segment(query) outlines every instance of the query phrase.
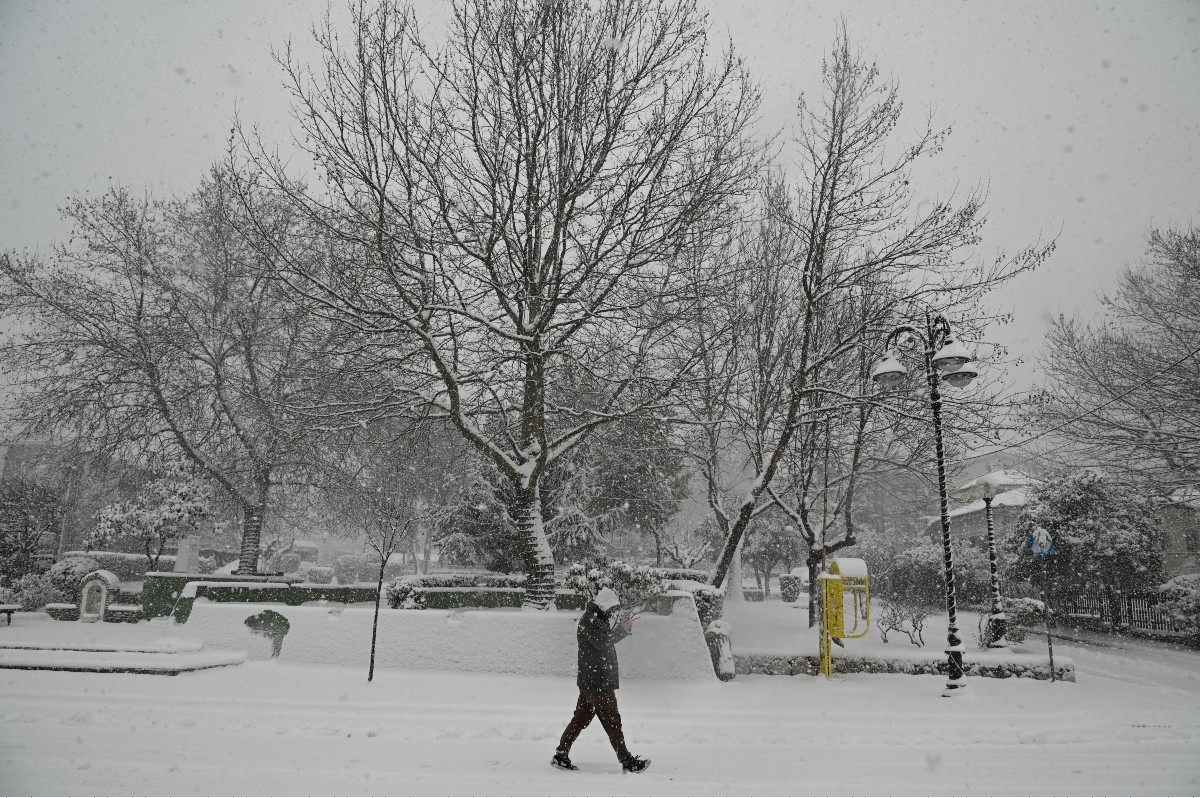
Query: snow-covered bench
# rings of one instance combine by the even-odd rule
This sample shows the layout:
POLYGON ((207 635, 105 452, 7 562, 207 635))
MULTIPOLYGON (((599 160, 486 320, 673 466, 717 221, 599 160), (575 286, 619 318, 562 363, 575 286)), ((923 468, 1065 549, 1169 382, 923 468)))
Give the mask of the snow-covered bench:
POLYGON ((0 604, 0 614, 6 614, 7 618, 7 625, 11 625, 13 612, 21 610, 21 606, 17 604, 0 604))

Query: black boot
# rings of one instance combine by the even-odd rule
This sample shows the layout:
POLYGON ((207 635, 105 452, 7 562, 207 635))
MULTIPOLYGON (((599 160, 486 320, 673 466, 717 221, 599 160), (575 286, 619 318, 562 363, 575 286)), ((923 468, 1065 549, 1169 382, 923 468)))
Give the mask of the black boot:
POLYGON ((551 766, 565 770, 578 770, 579 768, 572 763, 567 753, 560 750, 555 753, 551 761, 551 766))
POLYGON ((622 762, 623 771, 627 773, 639 773, 645 770, 650 765, 650 760, 639 757, 635 755, 631 755, 630 757, 622 762))

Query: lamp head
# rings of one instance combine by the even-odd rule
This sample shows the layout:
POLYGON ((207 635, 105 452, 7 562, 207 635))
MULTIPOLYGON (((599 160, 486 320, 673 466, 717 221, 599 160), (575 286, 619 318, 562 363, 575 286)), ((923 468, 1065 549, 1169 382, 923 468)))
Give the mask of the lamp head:
POLYGON ((944 372, 954 371, 974 358, 962 343, 952 338, 947 338, 944 344, 932 358, 933 364, 940 370, 944 372))
POLYGON ((894 351, 888 351, 882 360, 876 363, 871 372, 871 380, 885 388, 895 387, 903 381, 907 375, 907 370, 897 357, 894 351))
POLYGON ((959 388, 964 387, 970 383, 979 374, 976 368, 971 362, 966 362, 955 369, 955 370, 943 373, 942 380, 953 387, 959 388))

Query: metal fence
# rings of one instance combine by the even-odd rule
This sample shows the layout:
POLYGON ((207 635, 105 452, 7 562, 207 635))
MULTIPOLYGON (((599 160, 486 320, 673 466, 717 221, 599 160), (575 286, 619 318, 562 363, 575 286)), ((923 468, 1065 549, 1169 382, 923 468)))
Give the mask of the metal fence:
POLYGON ((1168 614, 1158 608, 1159 594, 1153 592, 1113 593, 1114 600, 1110 601, 1109 595, 1102 592, 1092 592, 1071 597, 1057 597, 1057 613, 1071 618, 1095 620, 1106 626, 1164 633, 1183 633, 1168 614))

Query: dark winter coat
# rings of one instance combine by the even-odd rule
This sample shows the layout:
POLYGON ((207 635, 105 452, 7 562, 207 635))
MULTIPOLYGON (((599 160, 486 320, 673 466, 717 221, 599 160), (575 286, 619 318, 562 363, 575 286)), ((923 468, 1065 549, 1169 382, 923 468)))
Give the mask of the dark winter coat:
POLYGON ((577 684, 580 690, 599 691, 611 691, 619 688, 619 670, 615 644, 631 634, 620 627, 612 628, 609 616, 594 603, 589 603, 579 621, 577 628, 578 656, 578 669, 577 684))

